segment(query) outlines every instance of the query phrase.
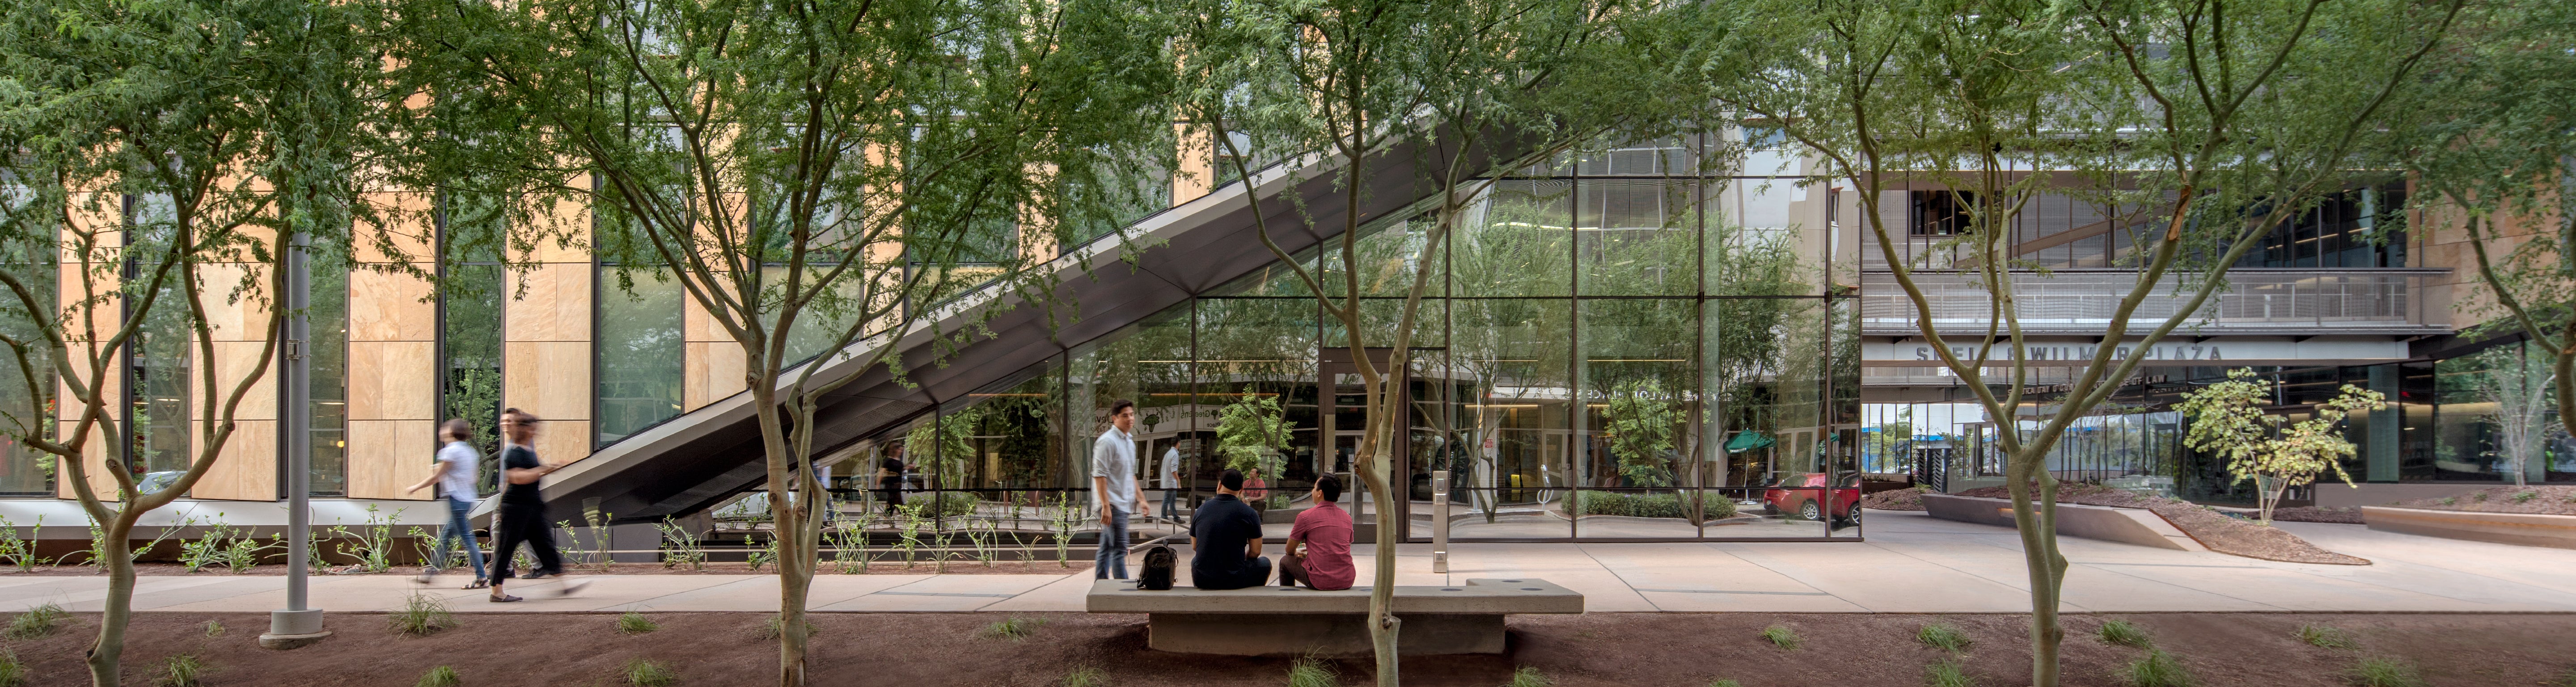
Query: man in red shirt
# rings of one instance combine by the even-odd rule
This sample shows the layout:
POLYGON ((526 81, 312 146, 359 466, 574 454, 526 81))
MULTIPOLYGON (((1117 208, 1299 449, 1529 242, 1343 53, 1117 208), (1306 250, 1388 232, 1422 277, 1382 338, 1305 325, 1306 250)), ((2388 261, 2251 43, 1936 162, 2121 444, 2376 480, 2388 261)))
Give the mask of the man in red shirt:
POLYGON ((1326 474, 1317 476, 1309 499, 1316 505, 1298 514, 1288 538, 1281 566, 1280 586, 1293 586, 1302 581, 1308 587, 1319 590, 1348 590, 1356 578, 1350 551, 1353 532, 1352 518, 1334 503, 1342 493, 1342 486, 1334 476, 1326 474))

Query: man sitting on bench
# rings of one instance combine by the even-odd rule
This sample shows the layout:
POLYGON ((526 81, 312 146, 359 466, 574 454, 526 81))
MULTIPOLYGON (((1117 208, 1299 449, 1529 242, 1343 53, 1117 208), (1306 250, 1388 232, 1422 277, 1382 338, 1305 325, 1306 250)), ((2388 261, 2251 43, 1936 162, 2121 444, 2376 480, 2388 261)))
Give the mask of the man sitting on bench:
POLYGON ((1299 514, 1285 544, 1279 567, 1279 586, 1294 586, 1301 581, 1312 590, 1349 590, 1356 578, 1350 550, 1353 535, 1352 518, 1335 504, 1344 489, 1335 476, 1325 473, 1316 477, 1310 496, 1313 506, 1299 514))
POLYGON ((1241 589, 1261 585, 1270 577, 1272 565, 1269 559, 1261 556, 1263 530, 1260 516, 1238 496, 1244 485, 1244 475, 1237 470, 1229 469, 1223 472, 1219 481, 1218 496, 1202 504, 1195 512, 1191 525, 1193 553, 1191 573, 1196 588, 1211 590, 1241 589))

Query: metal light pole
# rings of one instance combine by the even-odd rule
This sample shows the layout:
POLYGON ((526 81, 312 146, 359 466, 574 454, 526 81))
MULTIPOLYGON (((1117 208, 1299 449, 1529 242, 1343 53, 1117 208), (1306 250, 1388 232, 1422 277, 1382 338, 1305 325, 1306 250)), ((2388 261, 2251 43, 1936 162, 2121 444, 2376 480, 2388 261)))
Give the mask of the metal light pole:
POLYGON ((284 391, 280 416, 289 500, 289 534, 286 609, 272 611, 270 631, 259 638, 261 646, 274 649, 290 649, 310 644, 332 634, 323 628, 322 609, 306 608, 311 521, 310 502, 310 422, 309 355, 305 348, 310 338, 309 310, 311 285, 307 236, 299 233, 284 259, 285 293, 278 295, 286 300, 287 318, 282 342, 279 381, 284 391))

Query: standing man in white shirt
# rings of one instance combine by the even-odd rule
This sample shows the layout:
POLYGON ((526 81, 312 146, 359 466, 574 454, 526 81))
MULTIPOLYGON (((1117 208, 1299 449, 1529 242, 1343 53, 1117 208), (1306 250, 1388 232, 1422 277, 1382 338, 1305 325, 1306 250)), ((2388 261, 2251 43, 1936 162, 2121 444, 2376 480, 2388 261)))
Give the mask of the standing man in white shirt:
POLYGON ((1104 432, 1095 443, 1091 471, 1095 500, 1100 506, 1101 529, 1095 563, 1095 579, 1128 579, 1125 563, 1129 542, 1128 519, 1145 500, 1142 495, 1135 444, 1131 432, 1136 418, 1134 402, 1119 398, 1110 405, 1111 428, 1104 432))
POLYGON ((1161 506, 1161 516, 1168 521, 1177 522, 1175 502, 1176 496, 1182 489, 1180 462, 1181 456, 1177 449, 1176 443, 1163 454, 1160 474, 1161 482, 1159 486, 1165 491, 1161 506))

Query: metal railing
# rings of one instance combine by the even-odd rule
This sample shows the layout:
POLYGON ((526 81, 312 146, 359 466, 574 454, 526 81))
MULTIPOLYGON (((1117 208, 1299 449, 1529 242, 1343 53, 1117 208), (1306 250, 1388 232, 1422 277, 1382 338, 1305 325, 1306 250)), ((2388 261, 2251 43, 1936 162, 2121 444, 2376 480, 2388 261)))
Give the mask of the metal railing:
MULTIPOLYGON (((2214 293, 2185 328, 2200 333, 2447 333, 2448 308, 2424 297, 2426 283, 2449 269, 2404 269, 2251 269, 2230 271, 2224 290, 2214 293)), ((2012 278, 2021 326, 2034 333, 2099 334, 2109 323, 2122 297, 2136 282, 2136 273, 2124 269, 2013 273, 2012 278)), ((1983 331, 1994 316, 1989 295, 1972 272, 1917 272, 1912 275, 1928 301, 1936 328, 1947 331, 1983 331)), ((1862 328, 1866 334, 1901 335, 1915 332, 1917 312, 1890 272, 1867 272, 1862 275, 1862 328)), ((2181 277, 2168 274, 2128 320, 2133 331, 2157 325, 2182 309, 2189 293, 2176 293, 2181 277)))

